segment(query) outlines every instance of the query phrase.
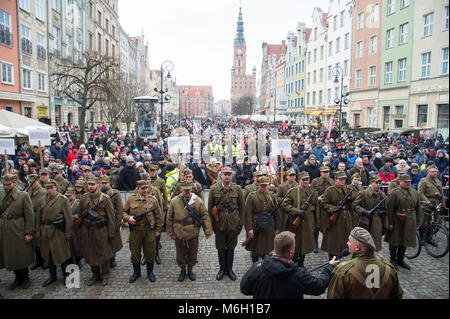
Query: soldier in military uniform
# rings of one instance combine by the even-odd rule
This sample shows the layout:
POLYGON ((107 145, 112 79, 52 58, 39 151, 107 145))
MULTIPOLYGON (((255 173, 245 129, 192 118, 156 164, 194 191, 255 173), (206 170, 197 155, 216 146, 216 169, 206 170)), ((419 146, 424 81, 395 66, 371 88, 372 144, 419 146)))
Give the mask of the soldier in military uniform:
POLYGON ((58 192, 62 194, 64 194, 70 183, 65 179, 63 177, 62 172, 63 168, 59 166, 58 167, 54 167, 52 170, 53 174, 53 180, 55 180, 57 184, 58 192))
POLYGON ((51 172, 46 168, 44 168, 39 171, 40 182, 39 182, 41 187, 45 189, 45 184, 49 181, 51 176, 51 172))
POLYGON ((271 225, 261 225, 267 228, 261 228, 258 224, 258 217, 263 213, 267 215, 270 214, 277 204, 277 199, 275 195, 267 190, 269 179, 267 176, 262 176, 257 179, 258 186, 258 190, 253 192, 248 195, 245 205, 245 228, 247 233, 247 237, 252 239, 246 246, 245 249, 251 252, 251 257, 253 262, 258 261, 259 256, 263 259, 265 255, 269 254, 273 249, 275 233, 278 233, 280 227, 277 223, 280 219, 275 215, 280 212, 276 212, 271 216, 265 216, 271 220, 264 220, 271 225))
MULTIPOLYGON (((418 190, 423 211, 430 214, 434 211, 439 204, 442 204, 442 208, 446 207, 445 206, 445 200, 442 183, 437 177, 438 175, 438 167, 434 164, 427 168, 427 176, 420 181, 418 185, 418 190)), ((424 239, 424 233, 425 229, 422 225, 419 230, 422 240, 427 240, 427 242, 434 246, 437 246, 435 242, 432 237, 424 239)), ((423 220, 423 224, 426 224, 430 220, 431 216, 424 213, 423 220)))
POLYGON ((224 167, 221 171, 221 183, 217 183, 212 186, 209 193, 208 204, 208 210, 215 235, 215 242, 219 260, 220 269, 216 277, 217 280, 221 280, 226 273, 231 280, 236 280, 236 276, 233 270, 234 250, 237 244, 237 240, 244 223, 244 211, 245 205, 244 196, 241 187, 231 182, 232 178, 232 169, 229 167, 224 167), (213 208, 217 212, 213 214, 213 208))
POLYGON ((244 199, 245 201, 250 193, 258 190, 258 186, 257 181, 258 177, 262 176, 262 174, 260 171, 256 171, 254 172, 253 173, 253 181, 255 181, 251 184, 246 186, 243 192, 244 196, 244 199))
POLYGON ((80 202, 79 215, 86 211, 90 211, 83 219, 82 228, 82 239, 83 255, 85 262, 91 266, 92 276, 88 282, 88 286, 92 285, 97 281, 101 281, 102 286, 107 285, 110 271, 110 261, 114 254, 114 250, 111 243, 115 236, 116 231, 115 220, 115 214, 113 205, 111 199, 107 195, 100 192, 99 182, 97 177, 90 177, 88 180, 88 192, 81 197, 80 202), (96 204, 100 204, 93 209, 92 209, 96 204))
POLYGON ((391 194, 393 190, 399 187, 400 185, 399 181, 401 176, 407 174, 407 173, 406 169, 402 168, 398 168, 400 169, 397 169, 397 178, 393 180, 389 183, 388 189, 388 193, 391 194))
MULTIPOLYGON (((319 204, 319 209, 321 209, 320 204, 321 203, 326 189, 336 183, 330 177, 330 168, 327 166, 321 166, 319 169, 320 177, 313 179, 311 183, 311 187, 317 191, 319 204)), ((318 253, 318 239, 319 231, 320 229, 323 235, 326 232, 324 223, 323 225, 320 217, 322 214, 319 210, 319 216, 318 222, 315 226, 314 235, 314 253, 318 253)))
POLYGON ((167 233, 175 242, 177 258, 177 263, 181 270, 178 281, 184 281, 186 274, 186 264, 188 271, 188 275, 191 281, 195 281, 196 277, 192 270, 197 261, 198 247, 198 239, 200 226, 202 226, 207 240, 212 233, 212 227, 208 212, 203 201, 196 195, 192 193, 193 183, 189 181, 183 181, 180 186, 182 190, 182 194, 174 197, 170 202, 167 218, 167 233), (189 211, 184 202, 188 204, 199 218, 197 223, 191 216, 185 220, 181 220, 188 215, 189 211))
POLYGON ((192 192, 202 199, 203 201, 202 189, 203 191, 201 184, 194 180, 192 170, 185 168, 180 176, 180 180, 177 183, 171 195, 172 198, 180 194, 181 192, 181 188, 180 183, 183 181, 192 181, 193 183, 193 187, 192 192))
MULTIPOLYGON (((277 200, 280 201, 287 193, 290 189, 298 186, 298 184, 295 180, 295 179, 297 175, 294 169, 290 169, 286 172, 287 180, 283 185, 282 185, 278 188, 277 195, 277 200)), ((283 208, 282 207, 278 213, 278 214, 280 222, 280 231, 283 231, 290 230, 290 219, 289 212, 283 208)))
POLYGON ((141 180, 136 183, 137 189, 136 193, 129 197, 123 209, 123 220, 129 223, 130 227, 130 234, 129 245, 131 253, 131 261, 133 265, 133 274, 128 282, 133 283, 141 276, 140 262, 141 260, 141 249, 143 249, 146 262, 148 279, 152 282, 156 281, 153 272, 156 249, 156 238, 161 232, 163 220, 160 206, 155 197, 148 194, 148 186, 146 180, 141 180), (143 213, 147 212, 145 217, 135 221, 135 216, 143 213))
POLYGON ((376 249, 375 244, 368 231, 360 227, 356 227, 350 233, 347 244, 352 255, 352 259, 341 263, 334 269, 332 278, 328 287, 327 298, 330 299, 401 299, 403 295, 403 291, 399 281, 397 273, 393 265, 386 261, 375 256, 374 251, 376 249), (373 282, 373 280, 367 277, 372 276, 379 274, 379 284, 372 287, 368 287, 367 282, 373 282))
POLYGON ((416 230, 418 230, 423 218, 422 208, 420 204, 420 197, 417 191, 410 187, 411 183, 410 175, 404 174, 399 177, 400 186, 392 191, 388 204, 388 218, 389 246, 391 257, 390 261, 395 266, 400 266, 407 269, 411 269, 404 261, 404 255, 407 247, 414 247, 418 244, 416 238, 416 230))
POLYGON ((306 254, 311 253, 314 247, 314 232, 315 226, 318 222, 319 204, 317 199, 318 195, 309 184, 310 178, 308 172, 305 171, 298 173, 299 185, 292 190, 286 198, 282 205, 284 209, 290 217, 288 220, 290 224, 290 230, 295 233, 296 242, 293 260, 298 262, 299 267, 303 267, 306 254), (294 226, 293 221, 300 222, 300 224, 294 226), (307 204, 306 201, 310 198, 307 204), (296 221, 297 217, 300 219, 296 221))
MULTIPOLYGON (((114 239, 112 242, 114 253, 116 254, 123 246, 120 227, 121 227, 123 214, 123 207, 122 198, 120 192, 116 190, 111 188, 109 176, 105 175, 99 178, 101 183, 101 191, 105 194, 109 196, 113 205, 115 213, 115 234, 114 239)), ((115 258, 115 254, 110 262, 110 268, 114 268, 117 264, 115 258)))
MULTIPOLYGON (((158 189, 163 200, 162 210, 163 212, 163 218, 164 220, 162 232, 164 232, 166 227, 166 218, 168 207, 168 200, 166 188, 166 184, 164 180, 158 176, 158 172, 159 166, 156 164, 152 164, 150 165, 149 166, 149 174, 151 179, 150 184, 151 182, 151 186, 155 187, 158 189)), ((161 249, 160 238, 160 236, 158 236, 157 241, 157 250, 161 249)))
MULTIPOLYGON (((76 229, 73 227, 71 239, 69 243, 71 254, 72 260, 73 258, 73 263, 77 264, 80 269, 82 268, 81 264, 81 260, 83 255, 81 237, 81 228, 76 229)), ((79 217, 78 214, 79 210, 80 200, 75 197, 75 191, 73 187, 69 187, 66 191, 64 195, 68 198, 71 210, 72 216, 72 221, 74 221, 79 217)))
POLYGON ((360 180, 361 182, 361 178, 359 173, 355 172, 352 176, 351 179, 351 183, 349 186, 350 189, 355 188, 352 193, 350 201, 351 201, 351 208, 352 224, 352 228, 360 226, 359 225, 359 223, 360 217, 354 208, 354 200, 351 200, 357 198, 360 192, 364 190, 364 189, 361 185, 360 180))
POLYGON ((17 190, 16 185, 16 177, 12 174, 5 174, 2 178, 2 182, 4 189, 0 191, 0 269, 6 268, 7 271, 14 271, 15 276, 15 280, 7 289, 12 290, 21 285, 22 288, 28 288, 30 284, 28 272, 28 266, 34 262, 34 257, 32 241, 32 235, 34 228, 34 217, 31 199, 27 193, 17 190))
POLYGON ((79 178, 75 183, 75 195, 76 199, 80 200, 82 196, 86 193, 86 184, 84 180, 85 179, 79 178))
POLYGON ((324 226, 325 224, 325 231, 321 249, 328 252, 330 261, 333 256, 338 256, 343 249, 346 248, 348 236, 352 229, 352 219, 350 207, 351 207, 350 202, 346 201, 343 206, 339 205, 342 199, 347 195, 350 190, 345 184, 347 176, 343 171, 335 173, 335 185, 331 186, 325 191, 321 205, 321 221, 324 226), (330 221, 336 208, 337 210, 337 217, 335 221, 330 221))
POLYGON ((66 272, 66 267, 69 263, 70 253, 69 241, 71 240, 72 228, 72 215, 69 200, 63 195, 59 194, 57 189, 58 185, 54 179, 45 184, 47 193, 37 211, 37 216, 41 226, 37 228, 37 236, 40 241, 41 247, 41 253, 44 260, 48 262, 50 276, 41 286, 46 287, 57 280, 56 264, 61 264, 61 269, 65 284, 66 272))
POLYGON ((384 192, 380 190, 382 179, 378 176, 373 174, 370 178, 370 184, 366 189, 360 192, 353 203, 354 212, 359 216, 359 226, 369 231, 371 236, 373 239, 377 251, 381 250, 382 246, 382 227, 383 227, 381 214, 385 214, 387 205, 386 201, 381 204, 373 214, 372 217, 368 215, 369 211, 385 198, 384 192))
POLYGON ((36 233, 38 226, 39 228, 40 223, 37 218, 37 210, 39 205, 42 198, 46 196, 46 190, 40 186, 39 181, 39 175, 35 174, 30 174, 28 177, 28 181, 29 185, 28 189, 28 193, 32 202, 34 215, 34 225, 35 225, 32 236, 33 236, 33 241, 32 241, 35 253, 35 263, 30 266, 30 270, 34 270, 41 266, 45 269, 48 268, 48 264, 44 261, 41 255, 40 248, 40 244, 37 238, 36 233))

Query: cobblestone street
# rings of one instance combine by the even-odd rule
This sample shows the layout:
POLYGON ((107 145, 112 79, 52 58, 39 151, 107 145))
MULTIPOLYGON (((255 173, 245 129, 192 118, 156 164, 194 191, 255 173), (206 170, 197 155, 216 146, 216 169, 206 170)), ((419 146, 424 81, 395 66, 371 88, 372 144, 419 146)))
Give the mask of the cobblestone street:
MULTIPOLYGON (((91 274, 89 266, 83 266, 81 273, 81 287, 69 289, 63 286, 61 272, 58 266, 58 281, 46 288, 41 287, 42 283, 48 278, 48 271, 41 269, 30 271, 31 287, 26 290, 19 288, 13 291, 7 291, 6 287, 10 285, 14 277, 13 272, 8 272, 4 269, 0 270, 0 292, 6 299, 17 298, 81 299, 88 298, 123 299, 160 298, 169 299, 240 298, 249 298, 240 293, 239 285, 242 276, 252 263, 249 254, 240 244, 245 238, 244 230, 240 235, 239 242, 236 252, 234 270, 238 277, 237 281, 232 281, 226 276, 220 282, 215 279, 218 269, 218 261, 213 235, 206 241, 202 232, 200 236, 198 263, 194 269, 198 279, 192 283, 187 276, 184 282, 177 282, 179 269, 175 261, 175 249, 174 242, 163 232, 161 239, 162 249, 160 253, 161 265, 155 265, 156 283, 150 283, 146 276, 145 265, 142 269, 142 275, 136 283, 130 285, 128 281, 132 273, 132 268, 128 246, 128 228, 124 227, 122 232, 124 247, 117 255, 118 266, 112 270, 109 283, 105 288, 98 283, 91 287, 87 287, 87 282, 91 274)), ((449 256, 439 259, 434 259, 423 250, 420 256, 416 259, 407 261, 412 268, 411 272, 400 268, 399 274, 400 282, 404 291, 404 298, 410 299, 425 298, 432 299, 449 298, 449 256)), ((327 261, 327 253, 321 251, 317 254, 311 254, 306 257, 305 266, 309 269, 327 261)), ((389 254, 385 244, 380 256, 388 260, 389 254)), ((326 293, 318 297, 305 296, 305 298, 326 298, 326 293)))

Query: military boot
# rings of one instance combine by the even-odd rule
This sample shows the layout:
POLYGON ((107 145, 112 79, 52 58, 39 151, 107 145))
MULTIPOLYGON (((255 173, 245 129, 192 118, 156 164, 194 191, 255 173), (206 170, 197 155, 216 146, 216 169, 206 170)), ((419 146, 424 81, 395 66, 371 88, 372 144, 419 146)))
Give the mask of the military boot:
POLYGON ((14 282, 6 289, 11 290, 13 290, 17 288, 18 286, 22 284, 22 275, 21 270, 14 270, 15 278, 14 282))
POLYGON ((191 281, 195 281, 196 280, 196 276, 193 272, 191 268, 189 271, 188 269, 188 276, 191 281))
POLYGON ((134 272, 129 281, 129 283, 134 283, 141 275, 141 266, 139 262, 135 263, 133 263, 133 270, 134 272))
POLYGON ((397 262, 398 266, 402 267, 408 270, 410 270, 411 269, 409 265, 404 262, 404 257, 406 249, 406 247, 400 246, 399 247, 398 251, 397 262))
POLYGON ((45 271, 47 268, 48 270, 49 266, 48 262, 44 261, 42 267, 45 271))
POLYGON ((153 273, 154 263, 147 263, 147 275, 150 282, 155 282, 155 277, 153 273))
POLYGON ((159 251, 162 247, 161 242, 160 244, 160 239, 161 235, 160 235, 156 237, 156 246, 159 251))
POLYGON ((92 276, 89 280, 87 284, 88 286, 92 286, 93 285, 99 280, 100 274, 100 267, 94 267, 90 266, 93 268, 92 271, 92 276))
POLYGON ((30 283, 28 267, 25 268, 21 270, 22 278, 22 282, 21 287, 24 289, 26 289, 30 287, 30 283))
POLYGON ((35 262, 30 266, 30 270, 34 270, 38 268, 39 267, 43 266, 44 262, 44 261, 41 255, 40 250, 39 248, 35 248, 35 262))
POLYGON ((71 264, 72 263, 73 263, 71 259, 68 260, 61 264, 61 269, 63 277, 63 282, 64 286, 66 285, 66 281, 67 275, 66 271, 67 265, 71 264))
POLYGON ((390 262, 394 267, 397 271, 398 270, 397 257, 397 246, 389 245, 390 258, 390 262))
POLYGON ((117 264, 115 257, 113 257, 110 261, 110 268, 114 268, 118 265, 117 264))
POLYGON ((220 269, 217 275, 216 276, 216 280, 221 280, 223 277, 225 273, 226 263, 226 253, 225 249, 220 249, 218 250, 218 254, 220 269))
POLYGON ((106 286, 108 284, 109 280, 109 273, 105 273, 107 274, 102 274, 101 277, 101 284, 102 286, 106 286))
POLYGON ((318 253, 318 242, 319 230, 314 230, 314 248, 313 252, 316 253, 318 253))
POLYGON ((178 277, 178 281, 182 282, 182 280, 183 282, 186 276, 186 269, 182 269, 178 277))
POLYGON ((233 269, 234 254, 234 250, 230 249, 226 250, 225 249, 226 265, 226 273, 231 280, 235 281, 236 279, 236 274, 233 272, 232 267, 233 269))
POLYGON ((51 261, 48 265, 49 272, 50 276, 42 285, 42 287, 46 287, 53 283, 53 282, 57 281, 57 272, 56 267, 51 261))
POLYGON ((156 264, 160 264, 161 262, 159 255, 159 251, 158 247, 156 247, 156 251, 155 260, 156 264))
POLYGON ((76 258, 75 256, 75 263, 79 268, 81 271, 82 267, 81 261, 82 257, 81 256, 77 256, 76 258))

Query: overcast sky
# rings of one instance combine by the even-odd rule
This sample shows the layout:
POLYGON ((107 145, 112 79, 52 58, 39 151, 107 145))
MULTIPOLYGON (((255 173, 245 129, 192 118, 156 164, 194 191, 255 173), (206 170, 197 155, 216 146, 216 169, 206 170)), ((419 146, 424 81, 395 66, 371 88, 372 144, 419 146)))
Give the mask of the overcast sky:
POLYGON ((244 24, 244 32, 247 48, 247 73, 250 73, 254 65, 260 71, 262 55, 262 43, 275 44, 280 44, 290 30, 296 32, 297 22, 302 21, 311 27, 311 18, 314 7, 319 7, 327 13, 329 0, 177 0, 166 0, 162 1, 148 0, 119 0, 119 20, 123 29, 131 36, 139 35, 143 32, 149 44, 149 60, 151 69, 159 69, 161 64, 165 60, 171 60, 174 64, 174 69, 171 74, 176 77, 178 85, 212 85, 214 97, 216 101, 230 98, 231 69, 233 60, 233 42, 235 37, 240 3, 242 3, 242 8, 244 24))

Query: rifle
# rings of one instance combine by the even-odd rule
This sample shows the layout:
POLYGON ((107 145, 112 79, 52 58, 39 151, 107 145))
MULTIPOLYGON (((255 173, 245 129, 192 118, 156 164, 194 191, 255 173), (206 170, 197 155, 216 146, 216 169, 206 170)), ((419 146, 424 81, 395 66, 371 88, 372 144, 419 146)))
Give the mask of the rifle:
POLYGON ((180 198, 185 206, 184 208, 188 210, 188 214, 181 219, 181 222, 185 222, 188 218, 192 218, 193 221, 196 227, 200 227, 203 223, 203 220, 188 203, 181 195, 180 198))
POLYGON ((371 220, 377 208, 389 198, 391 194, 388 194, 379 202, 369 211, 367 215, 371 216, 369 217, 371 220))
POLYGON ((272 217, 275 213, 281 206, 284 201, 289 194, 294 188, 292 188, 288 190, 288 191, 282 199, 282 200, 278 202, 278 203, 273 210, 269 213, 264 212, 259 215, 258 214, 257 222, 257 226, 254 232, 254 234, 253 238, 249 237, 247 237, 245 241, 240 245, 245 246, 247 246, 251 240, 256 237, 256 236, 260 230, 260 229, 264 229, 268 228, 271 224, 272 217))
MULTIPOLYGON (((301 224, 302 220, 302 217, 298 216, 296 216, 295 220, 292 222, 291 229, 293 233, 297 233, 296 232, 301 224)), ((303 211, 309 206, 311 198, 316 191, 320 185, 321 184, 317 184, 312 192, 302 206, 301 206, 300 210, 304 210, 303 211)))
POLYGON ((89 215, 90 215, 95 218, 96 217, 98 217, 98 214, 94 209, 110 197, 105 197, 104 199, 100 201, 92 207, 85 209, 73 223, 73 227, 77 229, 78 228, 82 225, 81 224, 86 216, 89 215))
POLYGON ((330 221, 335 222, 339 214, 340 209, 337 208, 340 206, 342 210, 343 205, 345 205, 352 192, 355 190, 358 185, 359 184, 357 184, 353 186, 349 193, 347 193, 345 197, 340 201, 332 213, 332 216, 328 219, 327 220, 327 226, 326 224, 327 229, 329 229, 331 228, 330 221))
MULTIPOLYGON (((151 209, 135 215, 133 216, 132 216, 135 221, 138 222, 143 219, 145 218, 146 222, 150 229, 152 228, 152 227, 148 218, 147 214, 155 210, 155 209, 159 207, 156 204, 155 207, 151 209)), ((129 224, 130 230, 135 229, 133 228, 137 225, 133 225, 129 224)))

